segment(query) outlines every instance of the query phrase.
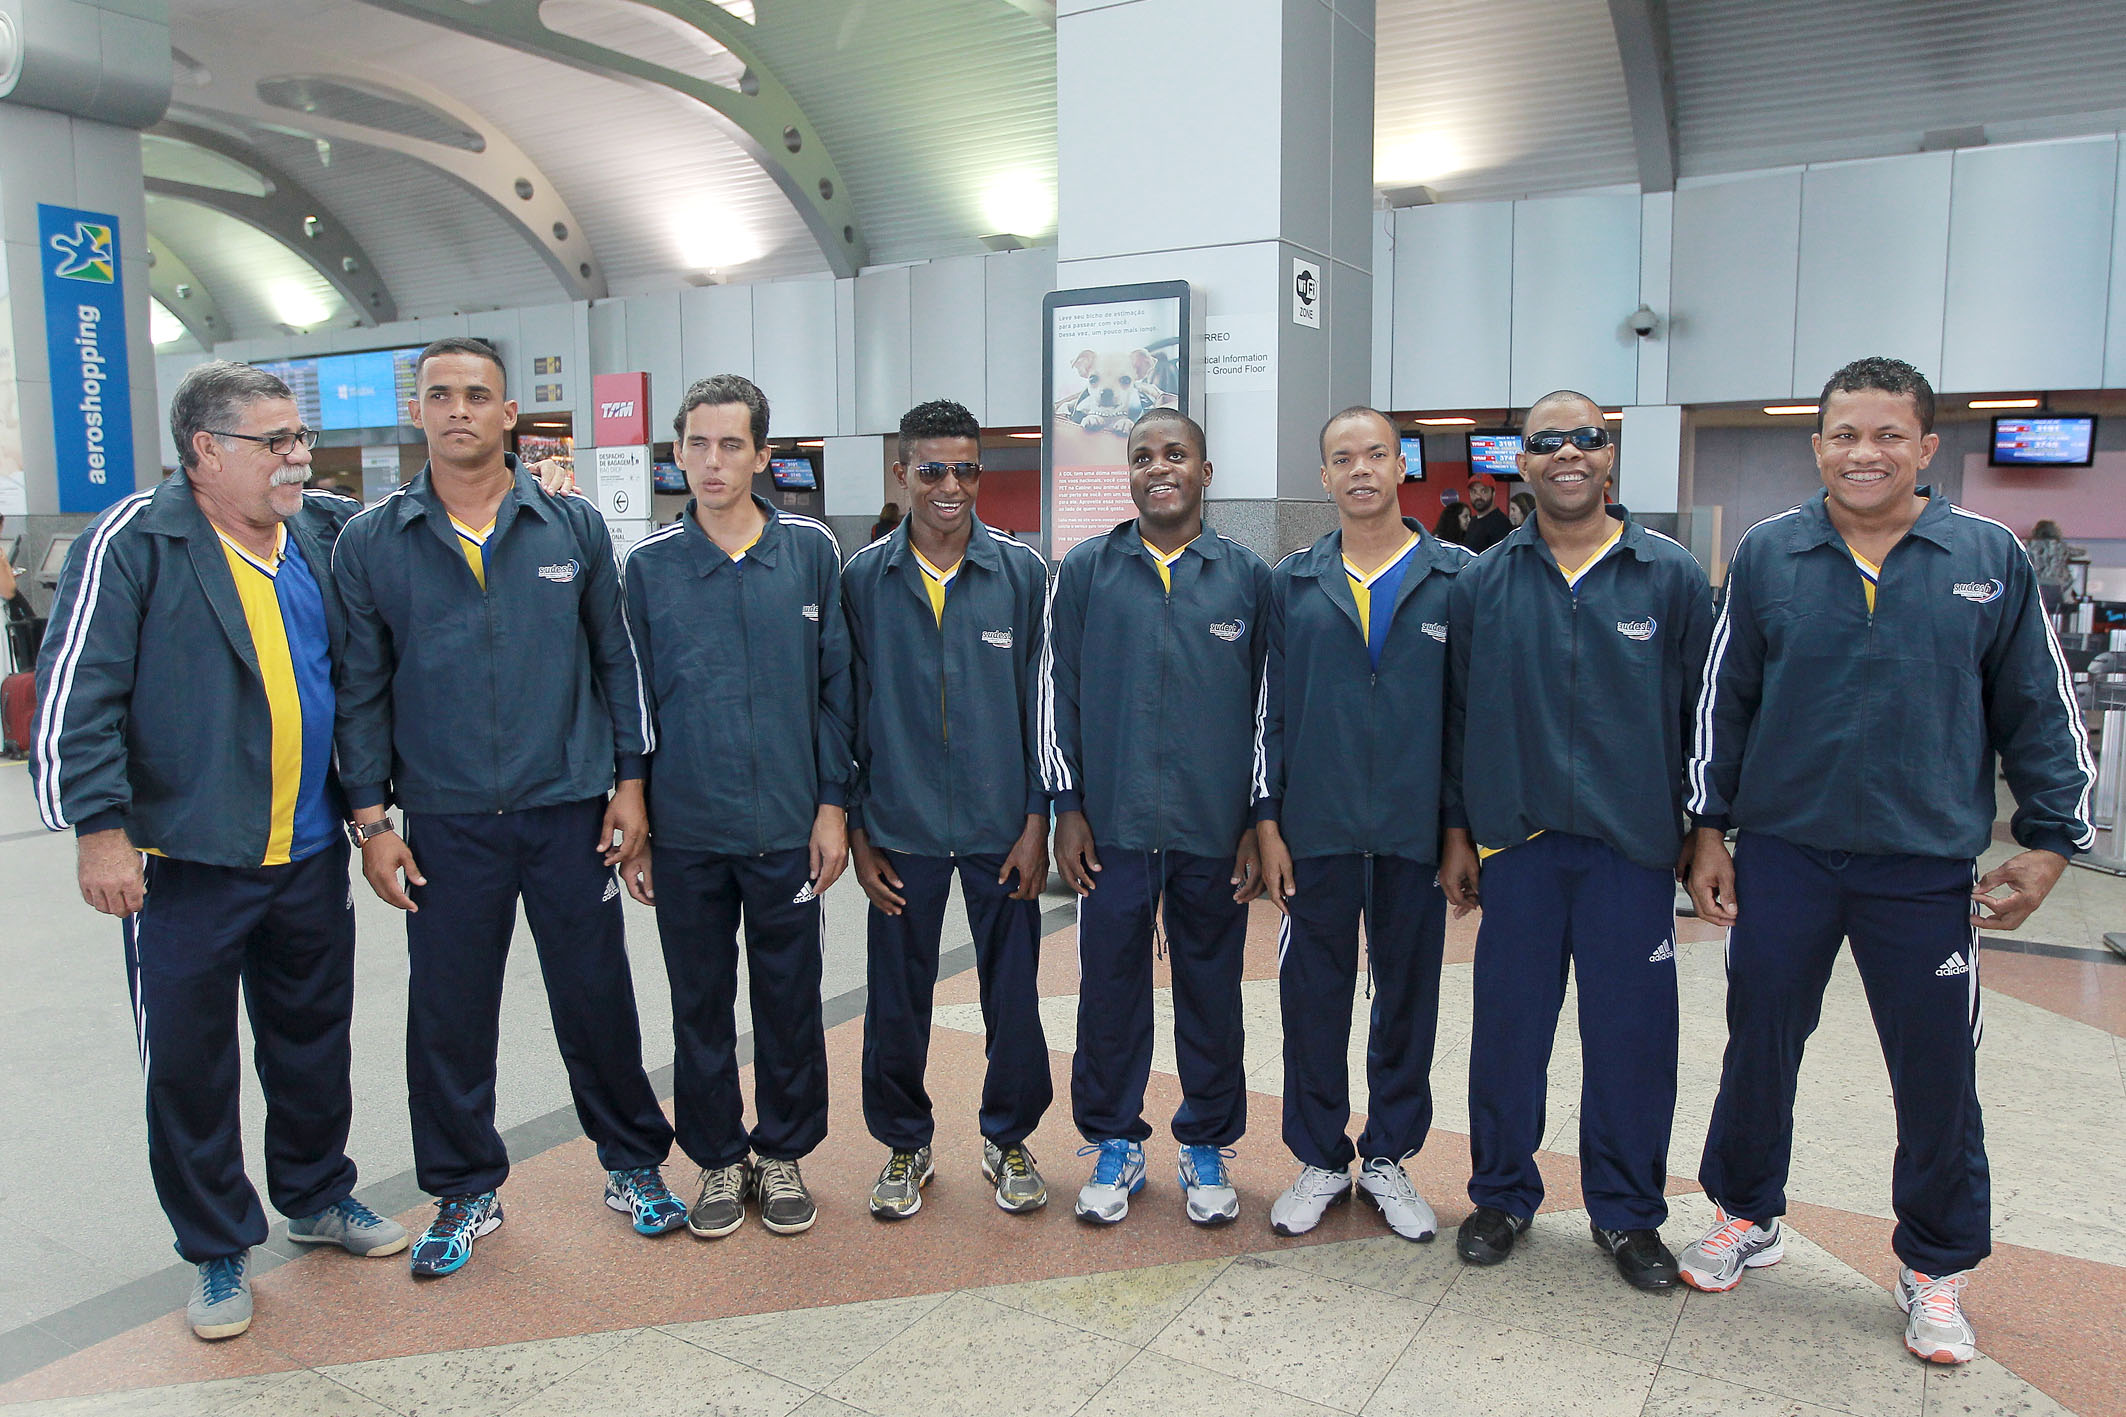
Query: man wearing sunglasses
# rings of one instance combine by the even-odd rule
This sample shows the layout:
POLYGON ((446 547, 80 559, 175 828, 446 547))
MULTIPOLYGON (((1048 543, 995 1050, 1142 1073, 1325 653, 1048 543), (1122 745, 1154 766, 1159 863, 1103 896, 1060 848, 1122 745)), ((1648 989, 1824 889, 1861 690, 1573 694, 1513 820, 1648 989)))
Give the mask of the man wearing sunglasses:
POLYGON ((702 1170, 686 1223, 703 1238, 723 1237, 740 1227, 749 1194, 767 1231, 784 1236, 809 1230, 818 1214, 799 1166, 827 1134, 828 1084, 821 996, 824 894, 845 869, 845 798, 852 778, 850 662, 838 543, 823 522, 779 511, 752 490, 769 462, 769 401, 749 379, 717 374, 688 387, 674 421, 675 451, 692 496, 683 519, 636 544, 626 564, 627 610, 659 732, 649 771, 649 838, 623 861, 620 874, 634 898, 654 906, 672 994, 675 1037, 674 1105, 679 1146, 702 1170), (740 922, 743 926, 755 1047, 755 1125, 744 1128, 735 1016, 740 922))
POLYGON ((1636 523, 1606 498, 1617 452, 1599 406, 1582 394, 1559 390, 1530 407, 1519 465, 1537 504, 1525 523, 1456 578, 1448 635, 1452 666, 1448 707, 1449 823, 1440 881, 1458 916, 1484 905, 1475 958, 1470 1084, 1473 1210, 1456 1237, 1460 1258, 1482 1266, 1506 1260, 1545 1194, 1534 1154, 1543 1139, 1548 1065, 1568 973, 1576 980, 1583 1051, 1579 1151, 1593 1238, 1633 1287, 1657 1292, 1677 1284, 1677 1261, 1659 1237, 1676 1082, 1678 1020, 1673 903, 1685 832, 1682 804, 1685 738, 1712 622, 1705 572, 1682 546, 1636 523), (1478 751, 1494 724, 1512 730, 1506 748, 1478 751))
POLYGON ((871 1214, 888 1221, 915 1215, 933 1170, 934 1119, 924 1080, 941 934, 952 881, 958 877, 973 941, 986 1036, 987 1070, 979 1112, 983 1171, 1002 1211, 1025 1214, 1046 1205, 1047 1189, 1025 1144, 1053 1098, 1048 1052, 1038 1009, 1039 897, 1047 877, 1048 801, 1035 752, 1033 668, 1042 648, 1047 570, 1038 551, 992 533, 976 516, 981 431, 972 413, 957 403, 938 401, 912 408, 901 421, 895 474, 911 510, 897 527, 850 558, 842 589, 854 660, 857 786, 851 808, 850 850, 855 871, 870 901, 862 1081, 865 1124, 890 1154, 869 1196, 871 1214))
POLYGON ((1105 1225, 1121 1221, 1145 1178, 1143 1102, 1152 1057, 1154 954, 1162 922, 1173 984, 1175 1047, 1183 1101, 1172 1122, 1188 1219, 1206 1226, 1237 1219, 1239 1201, 1223 1159, 1246 1128, 1241 981, 1248 901, 1261 893, 1255 834, 1248 819, 1250 771, 1264 652, 1270 569, 1252 551, 1205 526, 1201 508, 1212 474, 1200 425, 1175 409, 1157 409, 1140 416, 1127 437, 1131 494, 1140 516, 1070 551, 1052 589, 1040 704, 1040 765, 1057 807, 1056 866, 1080 899, 1078 939, 1081 980, 1072 1092, 1074 1119, 1097 1161, 1075 1204, 1078 1218, 1105 1225))
POLYGON ((123 498, 74 542, 63 569, 38 669, 39 713, 32 745, 32 784, 46 826, 76 831, 80 893, 91 907, 124 920, 125 961, 145 1082, 150 1172, 182 1257, 198 1268, 187 1317, 200 1338, 234 1337, 252 1321, 249 1249, 265 1240, 269 1224, 244 1170, 237 995, 247 1003, 266 1110, 266 1186, 293 1239, 379 1257, 407 1247, 405 1230, 352 1198, 357 1170, 348 1155, 354 927, 342 793, 333 769, 334 664, 345 632, 329 569, 332 544, 359 504, 304 487, 316 438, 281 379, 241 364, 214 361, 189 371, 171 400, 171 432, 183 468, 156 488, 123 498))

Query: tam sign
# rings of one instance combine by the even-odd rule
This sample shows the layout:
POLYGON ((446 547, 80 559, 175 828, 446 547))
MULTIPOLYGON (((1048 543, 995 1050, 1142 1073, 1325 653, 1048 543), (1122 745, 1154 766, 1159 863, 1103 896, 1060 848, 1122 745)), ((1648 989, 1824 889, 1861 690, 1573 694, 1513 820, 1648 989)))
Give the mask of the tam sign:
POLYGON ((645 371, 594 375, 592 382, 593 442, 595 447, 645 446, 651 443, 649 415, 649 376, 645 371))
POLYGON ((39 204, 39 244, 51 389, 58 510, 62 513, 97 512, 135 490, 127 345, 118 223, 110 214, 39 204))

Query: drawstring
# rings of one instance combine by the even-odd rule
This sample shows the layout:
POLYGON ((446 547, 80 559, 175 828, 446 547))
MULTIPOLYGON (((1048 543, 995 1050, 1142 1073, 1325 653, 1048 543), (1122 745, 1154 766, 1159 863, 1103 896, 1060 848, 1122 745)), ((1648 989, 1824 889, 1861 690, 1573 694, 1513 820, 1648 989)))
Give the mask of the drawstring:
POLYGON ((1370 851, 1363 855, 1363 892, 1361 904, 1362 942, 1366 967, 1366 998, 1372 999, 1374 991, 1373 968, 1370 949, 1374 891, 1374 857, 1370 851))

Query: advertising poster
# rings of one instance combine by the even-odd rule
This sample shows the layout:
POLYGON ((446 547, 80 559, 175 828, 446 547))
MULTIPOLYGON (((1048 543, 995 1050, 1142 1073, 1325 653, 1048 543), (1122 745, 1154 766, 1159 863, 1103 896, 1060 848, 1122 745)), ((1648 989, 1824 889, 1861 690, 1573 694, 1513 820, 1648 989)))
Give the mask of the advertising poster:
POLYGON ((118 224, 112 215, 39 203, 38 212, 59 512, 98 512, 135 490, 128 359, 118 224))
POLYGON ((1058 561, 1078 543, 1102 535, 1136 514, 1129 492, 1126 437, 1134 420, 1154 407, 1189 408, 1189 287, 1184 281, 1052 292, 1044 298, 1044 381, 1050 395, 1042 445, 1048 555, 1058 561))

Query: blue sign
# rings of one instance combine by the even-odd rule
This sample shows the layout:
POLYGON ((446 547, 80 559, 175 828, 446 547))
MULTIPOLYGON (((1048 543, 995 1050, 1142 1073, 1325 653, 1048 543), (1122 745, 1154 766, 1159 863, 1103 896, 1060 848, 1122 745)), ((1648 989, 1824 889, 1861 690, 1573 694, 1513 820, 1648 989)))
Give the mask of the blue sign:
POLYGON ((98 512, 135 490, 126 330, 117 218, 107 214, 39 204, 39 235, 53 418, 59 513, 98 512))

